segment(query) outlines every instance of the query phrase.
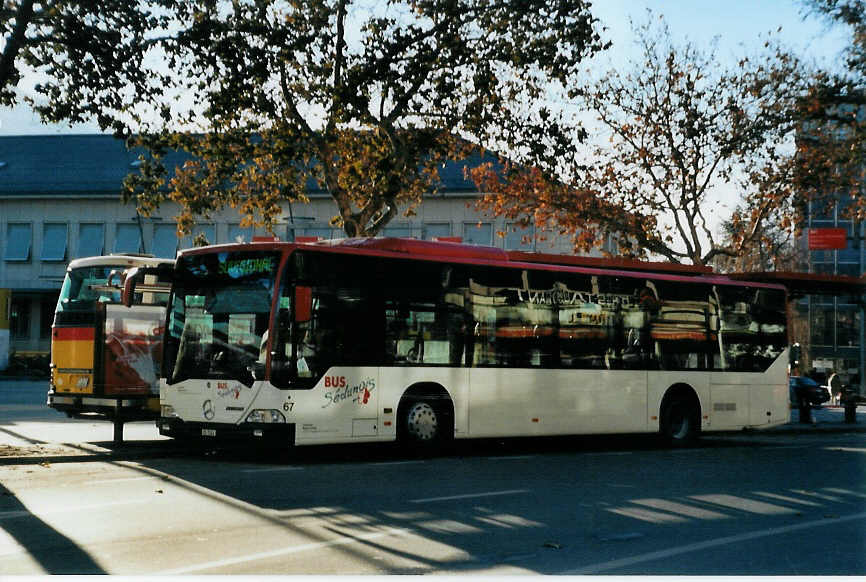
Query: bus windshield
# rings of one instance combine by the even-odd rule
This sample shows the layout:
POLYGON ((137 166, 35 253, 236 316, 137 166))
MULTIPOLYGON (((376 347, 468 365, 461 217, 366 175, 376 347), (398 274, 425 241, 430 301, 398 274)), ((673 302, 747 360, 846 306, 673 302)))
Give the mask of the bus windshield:
POLYGON ((279 264, 279 253, 244 252, 240 251, 187 256, 179 259, 169 309, 168 326, 164 342, 163 374, 171 384, 190 378, 238 380, 249 387, 253 381, 251 366, 258 359, 268 325, 274 288, 275 272, 279 264))
POLYGON ((124 265, 98 265, 100 266, 82 267, 68 271, 63 284, 57 306, 57 311, 84 309, 93 309, 93 302, 109 302, 116 303, 120 302, 120 289, 110 291, 104 288, 111 272, 115 270, 123 271, 128 267, 124 265))

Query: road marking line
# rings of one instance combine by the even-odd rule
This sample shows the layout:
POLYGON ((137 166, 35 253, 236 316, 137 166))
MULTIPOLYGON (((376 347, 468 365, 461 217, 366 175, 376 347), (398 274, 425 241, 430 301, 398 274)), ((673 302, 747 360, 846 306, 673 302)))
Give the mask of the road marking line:
POLYGON ((246 469, 241 472, 245 473, 255 473, 272 472, 295 471, 304 470, 304 467, 295 467, 292 466, 288 467, 278 467, 266 468, 246 469))
POLYGON ((860 498, 866 499, 866 494, 861 493, 845 489, 837 488, 823 488, 826 490, 837 494, 854 496, 860 498))
POLYGON ((835 503, 848 503, 847 499, 844 501, 839 497, 822 494, 817 492, 804 490, 800 489, 791 489, 790 492, 807 497, 819 499, 835 503))
POLYGON ((783 495, 768 492, 764 492, 756 491, 754 494, 791 503, 815 507, 820 507, 820 504, 812 502, 783 495))
POLYGON ((525 489, 518 490, 511 490, 492 492, 488 492, 439 497, 420 499, 410 500, 410 503, 424 503, 429 502, 453 500, 473 498, 494 496, 511 495, 516 494, 527 493, 530 491, 525 489))
POLYGON ((733 544, 760 538, 789 533, 801 530, 838 524, 843 522, 866 519, 866 512, 837 518, 816 520, 788 526, 784 526, 735 535, 648 553, 586 566, 577 569, 556 573, 560 575, 588 575, 672 557, 679 555, 707 549, 725 545, 733 544))
POLYGON ((493 456, 485 457, 486 460, 492 460, 496 461, 503 460, 512 460, 531 459, 536 458, 536 455, 519 455, 517 456, 493 456))
POLYGON ((216 568, 287 555, 305 551, 352 544, 391 536, 406 535, 413 530, 392 528, 384 531, 352 537, 346 536, 325 542, 317 542, 288 547, 275 550, 198 564, 160 572, 155 575, 178 575, 216 568))
POLYGON ((427 461, 419 460, 412 460, 410 461, 394 461, 378 462, 370 463, 371 466, 392 466, 397 465, 420 464, 424 463, 427 461))

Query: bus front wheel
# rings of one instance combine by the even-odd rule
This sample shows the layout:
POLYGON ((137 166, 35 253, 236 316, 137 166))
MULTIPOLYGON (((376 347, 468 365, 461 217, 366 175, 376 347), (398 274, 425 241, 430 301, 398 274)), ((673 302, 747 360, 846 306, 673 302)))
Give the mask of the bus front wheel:
POLYGON ((678 396, 667 402, 663 408, 661 416, 661 434, 671 446, 687 446, 693 444, 697 438, 700 428, 699 412, 696 406, 691 400, 678 396))

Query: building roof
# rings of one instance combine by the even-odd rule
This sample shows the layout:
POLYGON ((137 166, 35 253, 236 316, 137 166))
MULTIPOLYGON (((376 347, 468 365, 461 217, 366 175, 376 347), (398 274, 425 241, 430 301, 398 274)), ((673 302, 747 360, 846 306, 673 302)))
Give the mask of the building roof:
POLYGON ((0 145, 0 195, 80 194, 103 195, 107 193, 118 195, 124 177, 135 169, 131 165, 138 158, 138 152, 128 151, 123 141, 109 135, 87 135, 0 136, 0 145))
MULTIPOLYGON (((0 196, 78 195, 99 196, 115 196, 119 194, 122 182, 126 175, 136 171, 134 164, 144 149, 128 150, 123 140, 102 134, 72 135, 56 135, 0 136, 0 196)), ((496 161, 492 155, 476 153, 461 161, 447 162, 440 170, 441 192, 476 192, 475 185, 464 177, 464 168, 477 166, 483 161, 496 161)), ((189 157, 185 153, 176 153, 167 156, 167 167, 174 167, 189 157)), ((312 181, 309 188, 311 194, 324 194, 312 181)))

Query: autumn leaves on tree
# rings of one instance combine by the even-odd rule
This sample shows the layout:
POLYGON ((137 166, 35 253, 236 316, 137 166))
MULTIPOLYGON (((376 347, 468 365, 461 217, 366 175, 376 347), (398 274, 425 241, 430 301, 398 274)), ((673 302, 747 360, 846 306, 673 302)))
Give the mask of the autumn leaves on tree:
POLYGON ((618 254, 700 264, 730 264, 761 249, 778 248, 780 257, 811 203, 833 204, 839 191, 850 195, 845 211, 862 218, 863 144, 864 1, 860 0, 803 0, 804 9, 852 32, 848 58, 838 72, 823 71, 800 60, 768 36, 764 54, 745 57, 729 69, 719 65, 715 48, 675 41, 659 16, 633 27, 638 57, 605 73, 595 57, 607 49, 602 27, 583 0, 234 0, 103 0, 8 0, 0 9, 0 106, 10 106, 23 99, 16 87, 26 71, 40 80, 24 98, 46 121, 90 121, 148 151, 124 185, 124 196, 147 215, 169 199, 180 206, 179 229, 187 233, 199 218, 234 207, 247 224, 273 225, 286 202, 305 202, 311 187, 330 193, 337 207, 333 222, 349 236, 374 236, 397 214, 411 215, 424 197, 436 193, 441 164, 482 150, 501 157, 501 163, 476 168, 470 173, 480 192, 480 208, 520 223, 572 235, 576 251, 587 251, 612 235, 618 254), (192 154, 183 167, 166 167, 166 154, 176 149, 192 154))
POLYGON ((541 152, 509 164, 505 173, 487 165, 472 172, 483 193, 478 206, 509 218, 528 216, 538 224, 574 236, 575 251, 584 252, 601 245, 604 233, 611 233, 618 242, 616 253, 635 257, 660 256, 672 261, 729 266, 733 259, 748 257, 761 250, 776 249, 760 265, 741 260, 738 267, 767 269, 790 265, 792 236, 802 223, 809 203, 820 198, 832 203, 840 189, 847 188, 857 199, 862 181, 862 140, 853 131, 840 140, 839 125, 853 126, 852 109, 828 104, 849 102, 855 84, 830 90, 831 77, 806 65, 768 38, 763 56, 744 58, 729 70, 720 66, 713 47, 704 53, 692 43, 675 43, 663 19, 650 17, 646 24, 633 28, 640 58, 601 75, 591 73, 569 92, 576 108, 594 118, 573 126, 573 154, 541 152), (590 138, 581 145, 580 133, 589 129, 590 138), (725 205, 726 196, 740 203, 725 205))
POLYGON ((176 23, 188 23, 164 45, 181 96, 195 95, 195 106, 136 138, 135 145, 145 145, 153 155, 143 160, 142 172, 126 181, 126 192, 147 213, 167 198, 181 205, 180 225, 185 230, 199 217, 229 206, 237 209, 248 221, 269 226, 280 213, 280 201, 305 202, 311 185, 331 194, 338 208, 333 222, 349 236, 375 236, 399 211, 409 216, 425 195, 437 191, 438 170, 445 161, 464 157, 480 144, 515 144, 534 125, 524 105, 540 95, 552 84, 564 85, 577 74, 580 61, 603 47, 587 6, 578 0, 461 0, 391 1, 387 5, 347 1, 270 2, 262 0, 221 4, 220 11, 208 0, 175 4, 176 23), (194 158, 170 177, 160 165, 164 152, 179 149, 193 153, 194 158), (178 125, 199 130, 179 132, 178 125))

